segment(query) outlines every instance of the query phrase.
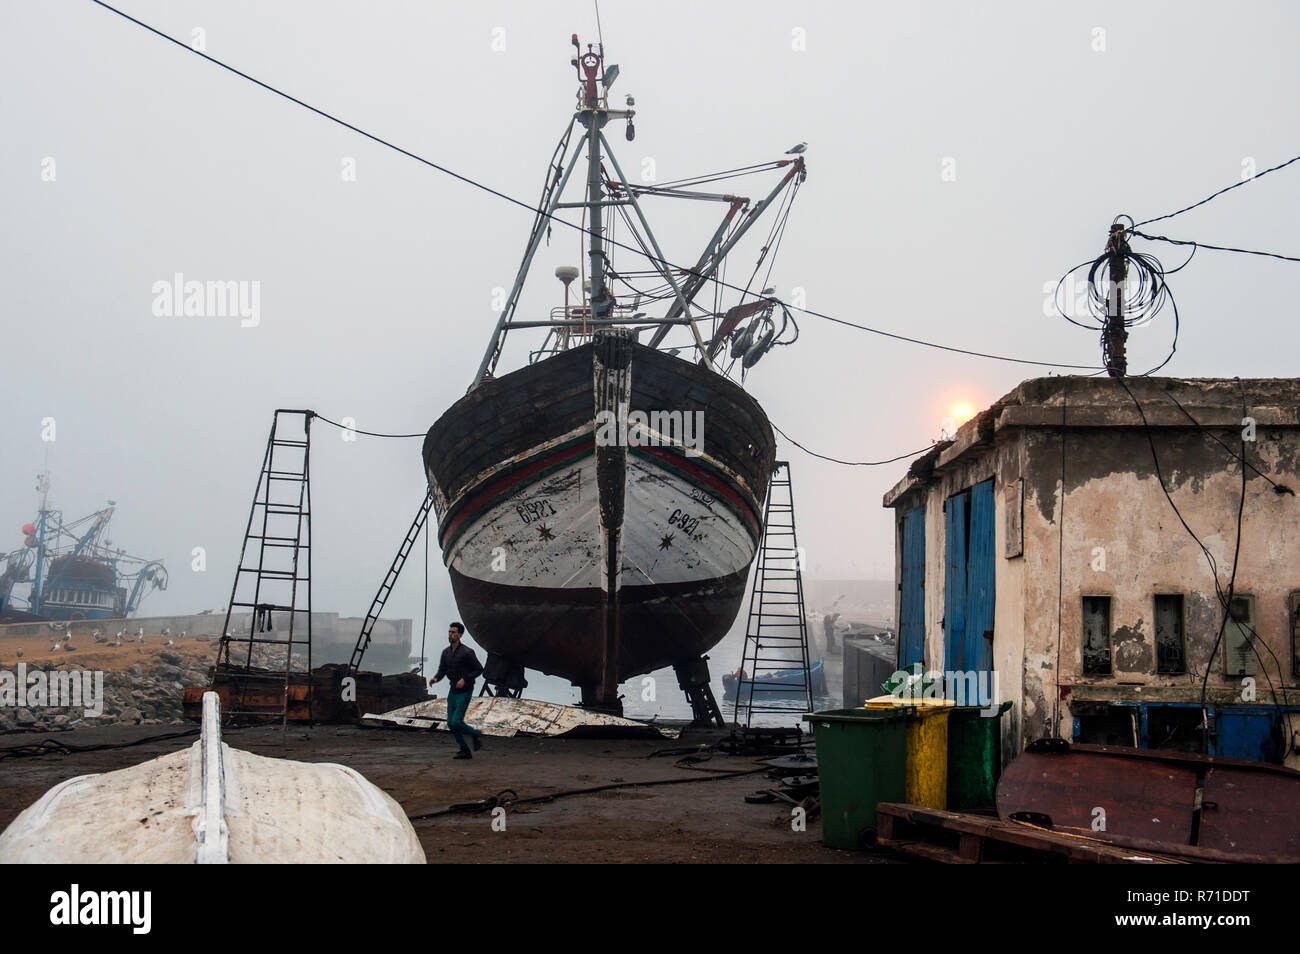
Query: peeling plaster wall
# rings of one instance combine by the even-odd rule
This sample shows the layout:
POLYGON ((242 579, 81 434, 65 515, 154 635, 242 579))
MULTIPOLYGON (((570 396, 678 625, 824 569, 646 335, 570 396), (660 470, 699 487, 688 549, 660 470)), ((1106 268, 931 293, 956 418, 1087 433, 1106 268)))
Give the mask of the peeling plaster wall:
MULTIPOLYGON (((1026 740, 1052 730, 1068 738, 1071 727, 1067 696, 1054 727, 1049 715, 1055 698, 1053 673, 1057 651, 1058 569, 1060 573, 1061 682, 1069 692, 1104 687, 1106 698, 1199 702, 1201 678, 1219 632, 1221 611, 1208 561, 1169 504, 1157 478, 1147 437, 1141 430, 1093 429, 1066 432, 1063 563, 1058 562, 1061 432, 1028 432, 1023 439, 1027 455, 1025 530, 1029 572, 1025 580, 1026 698, 1026 740), (1186 675, 1156 675, 1153 612, 1156 593, 1184 595, 1186 675), (1112 675, 1083 675, 1081 654, 1082 596, 1086 595, 1111 597, 1112 675)), ((1257 632, 1280 662, 1281 671, 1266 650, 1256 679, 1259 702, 1268 702, 1268 683, 1294 688, 1288 594, 1300 586, 1300 497, 1277 494, 1262 477, 1249 473, 1235 592, 1255 596, 1257 632)), ((1218 563, 1220 584, 1225 592, 1231 574, 1242 467, 1219 445, 1191 430, 1159 429, 1153 435, 1166 485, 1183 516, 1218 563)), ((1295 430, 1260 431, 1247 459, 1275 481, 1300 489, 1297 465, 1300 437, 1295 430)), ((1225 679, 1221 644, 1212 661, 1208 686, 1217 701, 1240 701, 1240 678, 1225 679)), ((1219 431, 1218 435, 1229 447, 1240 448, 1240 432, 1219 431)))

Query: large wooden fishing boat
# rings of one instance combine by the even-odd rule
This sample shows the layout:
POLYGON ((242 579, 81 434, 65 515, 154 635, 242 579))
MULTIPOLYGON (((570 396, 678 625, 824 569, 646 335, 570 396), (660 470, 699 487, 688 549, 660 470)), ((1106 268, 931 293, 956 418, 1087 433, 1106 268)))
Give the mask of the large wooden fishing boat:
POLYGON ((782 170, 778 182, 762 200, 701 192, 695 186, 738 174, 734 171, 661 185, 628 183, 602 130, 611 119, 625 120, 632 139, 632 96, 624 109, 610 109, 607 97, 618 67, 605 66, 603 47, 582 52, 577 37, 578 107, 557 149, 522 263, 472 387, 427 432, 423 453, 442 552, 460 611, 472 637, 489 651, 487 678, 500 692, 518 692, 525 667, 565 677, 582 688, 584 704, 617 712, 619 681, 672 665, 698 716, 715 711, 703 655, 726 634, 738 611, 762 529, 763 503, 775 457, 774 433, 763 410, 736 380, 794 327, 787 309, 766 289, 755 292, 716 281, 719 266, 762 213, 776 202, 775 225, 757 258, 768 267, 795 192, 806 174, 800 146, 787 157, 740 171, 782 170), (521 291, 544 235, 573 225, 557 213, 579 209, 587 275, 571 303, 570 287, 580 270, 559 266, 565 304, 535 320, 515 315, 521 291), (726 205, 725 216, 692 268, 678 268, 665 258, 641 208, 647 197, 715 201, 726 205), (545 328, 546 339, 516 371, 495 373, 508 331, 545 328), (623 248, 643 249, 649 268, 616 272, 609 254, 623 248), (566 183, 584 155, 588 178, 583 201, 561 202, 566 183), (707 287, 709 303, 696 302, 707 287))

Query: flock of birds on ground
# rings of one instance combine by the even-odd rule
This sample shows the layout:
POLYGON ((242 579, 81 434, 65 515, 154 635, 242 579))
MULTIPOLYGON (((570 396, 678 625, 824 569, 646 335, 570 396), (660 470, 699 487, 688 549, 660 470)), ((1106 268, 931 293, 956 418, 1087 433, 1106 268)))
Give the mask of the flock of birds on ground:
MULTIPOLYGON (((135 642, 142 646, 147 645, 143 628, 139 628, 134 636, 119 630, 112 638, 96 629, 92 630, 91 637, 95 643, 113 647, 120 647, 125 642, 135 642)), ((71 652, 77 649, 72 643, 71 625, 63 623, 62 637, 51 635, 49 652, 71 652)), ((171 630, 164 626, 160 635, 164 638, 163 647, 171 647, 175 645, 175 640, 170 638, 171 630)), ((60 623, 52 621, 47 623, 49 630, 58 633, 60 623)), ((24 648, 19 645, 16 654, 19 659, 24 658, 24 648)), ((184 639, 188 634, 181 630, 177 638, 184 639)), ((198 637, 206 641, 206 637, 198 637)))

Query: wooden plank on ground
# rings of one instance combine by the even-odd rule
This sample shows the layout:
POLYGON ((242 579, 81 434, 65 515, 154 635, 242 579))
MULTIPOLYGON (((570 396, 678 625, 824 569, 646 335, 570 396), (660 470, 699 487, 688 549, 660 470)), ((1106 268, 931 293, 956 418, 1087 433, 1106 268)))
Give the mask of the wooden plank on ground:
POLYGON ((985 861, 993 846, 1004 845, 1041 858, 1076 863, 1184 863, 1179 859, 1161 854, 1103 843, 1090 838, 1055 832, 987 817, 896 803, 881 803, 877 805, 878 831, 877 843, 885 847, 947 863, 980 863, 985 861))

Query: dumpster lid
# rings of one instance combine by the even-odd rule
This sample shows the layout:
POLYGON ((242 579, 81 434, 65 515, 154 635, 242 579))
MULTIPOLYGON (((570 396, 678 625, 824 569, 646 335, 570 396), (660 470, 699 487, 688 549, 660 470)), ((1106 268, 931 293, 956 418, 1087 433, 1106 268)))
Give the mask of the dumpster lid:
POLYGON ((906 698, 889 695, 882 695, 865 701, 864 708, 871 709, 889 709, 897 707, 917 707, 921 708, 934 707, 955 707, 955 700, 940 698, 906 698))
POLYGON ((870 709, 858 708, 827 710, 804 714, 803 720, 814 724, 886 722, 909 720, 916 717, 916 711, 909 707, 896 707, 888 709, 870 709))

